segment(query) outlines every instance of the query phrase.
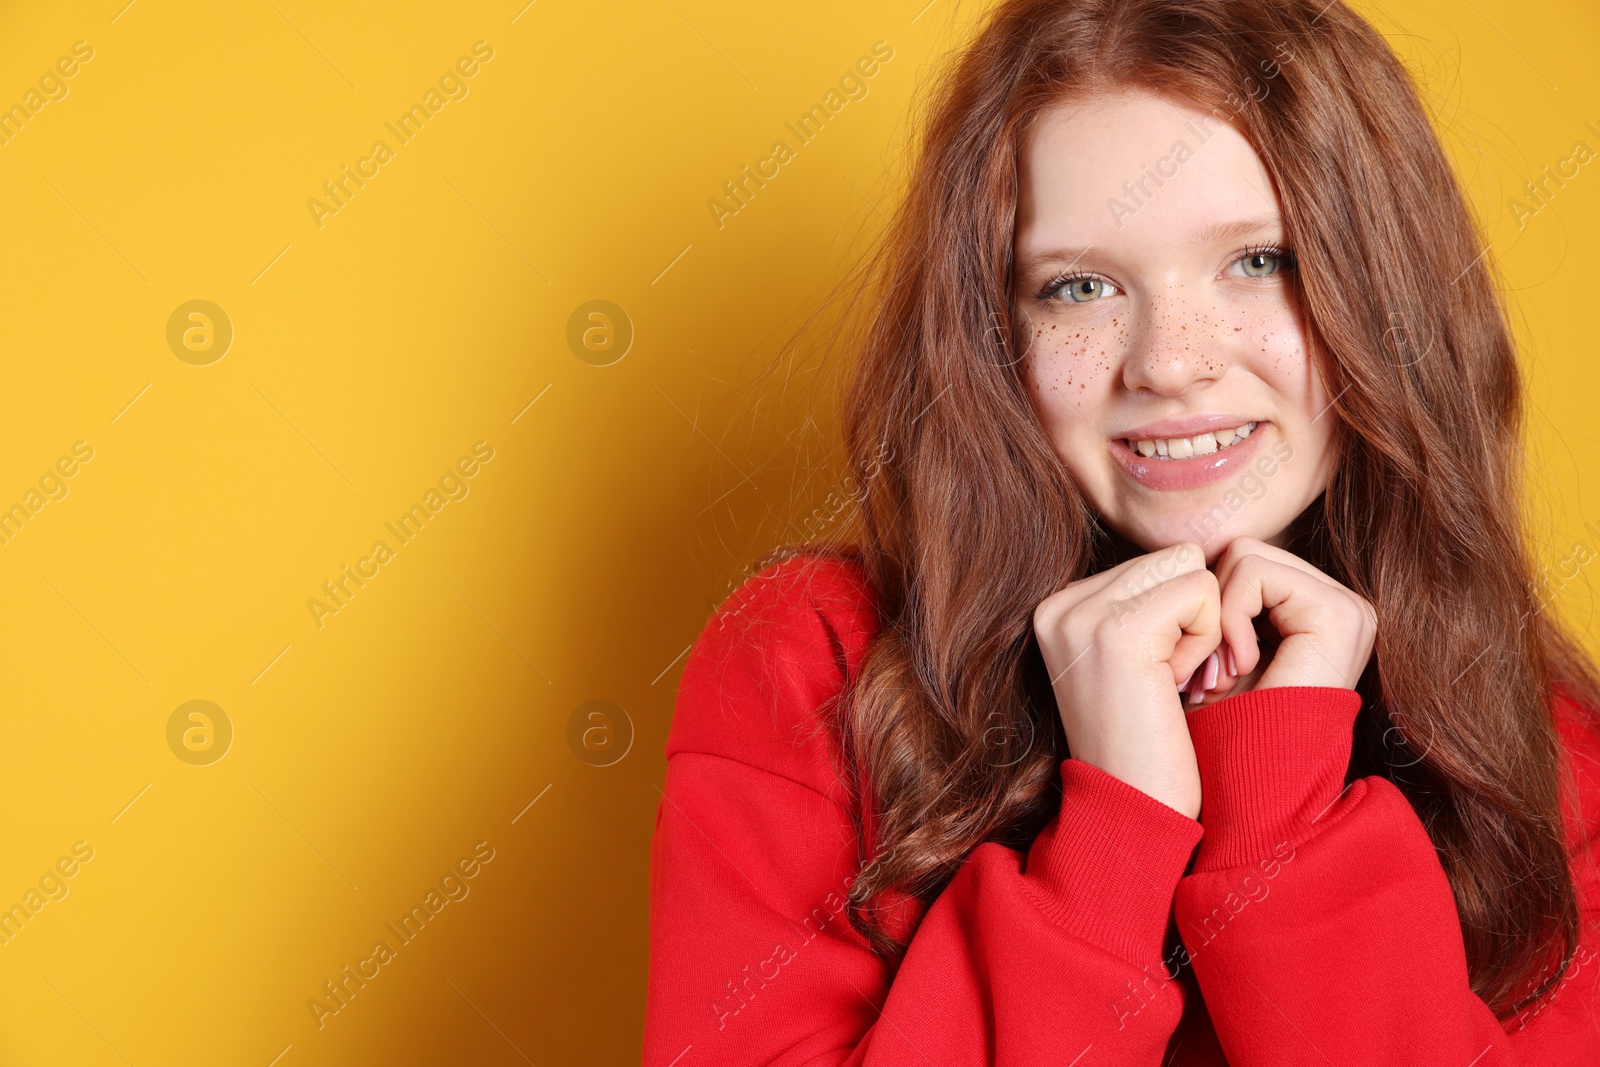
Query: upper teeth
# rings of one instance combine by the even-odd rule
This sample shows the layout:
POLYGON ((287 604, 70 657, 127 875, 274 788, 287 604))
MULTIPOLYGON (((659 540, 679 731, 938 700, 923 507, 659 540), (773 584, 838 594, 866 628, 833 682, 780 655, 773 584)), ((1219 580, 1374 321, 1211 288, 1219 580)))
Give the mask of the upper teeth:
POLYGON ((1180 438, 1127 440, 1128 445, 1142 456, 1172 459, 1186 459, 1195 456, 1210 454, 1229 447, 1246 438, 1256 428, 1257 422, 1247 422, 1241 426, 1204 433, 1192 437, 1180 438))

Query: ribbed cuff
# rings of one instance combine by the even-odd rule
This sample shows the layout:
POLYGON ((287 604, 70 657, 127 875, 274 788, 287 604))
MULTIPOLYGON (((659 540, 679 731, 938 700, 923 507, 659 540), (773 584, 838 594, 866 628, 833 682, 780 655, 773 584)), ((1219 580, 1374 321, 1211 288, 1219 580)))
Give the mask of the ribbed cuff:
POLYGON ((1093 765, 1069 757, 1060 764, 1063 792, 1060 813, 1037 836, 1029 852, 1026 884, 1040 911, 1081 939, 1136 965, 1160 960, 1176 887, 1203 832, 1201 824, 1093 765))
POLYGON ((1243 693, 1190 713, 1188 723, 1201 778, 1204 837, 1195 860, 1195 871, 1219 870, 1251 863, 1270 856, 1285 843, 1292 847, 1316 833, 1314 823, 1342 793, 1351 753, 1354 720, 1361 707, 1361 696, 1351 689, 1327 687, 1280 687, 1243 693))

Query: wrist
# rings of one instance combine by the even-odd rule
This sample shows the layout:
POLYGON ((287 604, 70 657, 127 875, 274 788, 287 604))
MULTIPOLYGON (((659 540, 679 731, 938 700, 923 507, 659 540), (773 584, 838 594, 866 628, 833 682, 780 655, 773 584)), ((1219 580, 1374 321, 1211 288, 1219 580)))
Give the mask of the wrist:
POLYGON ((1360 696, 1353 689, 1309 686, 1256 689, 1199 709, 1188 716, 1202 787, 1201 821, 1206 831, 1195 861, 1195 871, 1222 869, 1250 863, 1308 839, 1320 829, 1319 822, 1344 790, 1360 696))
POLYGON ((1182 715, 1171 715, 1156 719, 1125 721, 1111 732, 1081 730, 1068 733, 1068 749, 1073 762, 1090 766, 1191 820, 1198 818, 1202 802, 1201 782, 1196 769, 1194 751, 1189 731, 1182 715))
POLYGON ((1203 833, 1200 823, 1081 759, 1069 758, 1061 763, 1062 808, 1036 837, 1028 853, 1029 896, 1044 914, 1080 938, 1136 965, 1160 960, 1176 887, 1203 833))

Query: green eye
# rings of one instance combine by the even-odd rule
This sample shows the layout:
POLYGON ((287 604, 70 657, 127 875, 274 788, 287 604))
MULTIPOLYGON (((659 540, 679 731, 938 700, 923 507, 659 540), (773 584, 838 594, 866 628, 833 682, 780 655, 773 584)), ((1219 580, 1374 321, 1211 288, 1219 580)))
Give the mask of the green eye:
POLYGON ((1096 276, 1080 275, 1080 276, 1062 279, 1052 285, 1051 295, 1063 292, 1071 302, 1091 302, 1116 292, 1115 286, 1096 276))
POLYGON ((1292 265, 1292 256, 1288 253, 1273 249, 1252 250, 1238 260, 1244 275, 1250 277, 1265 277, 1288 270, 1292 265))

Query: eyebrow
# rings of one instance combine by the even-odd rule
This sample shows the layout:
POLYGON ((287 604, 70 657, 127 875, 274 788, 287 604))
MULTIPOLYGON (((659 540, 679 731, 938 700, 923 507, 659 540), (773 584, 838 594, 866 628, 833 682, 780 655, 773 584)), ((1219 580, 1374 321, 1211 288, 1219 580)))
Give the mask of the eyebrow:
POLYGON ((1234 240, 1267 230, 1280 230, 1283 226, 1281 219, 1275 215, 1268 215, 1222 223, 1214 223, 1201 228, 1194 236, 1195 243, 1208 244, 1234 240))
MULTIPOLYGON (((1280 231, 1283 227, 1282 219, 1274 214, 1256 217, 1207 224, 1193 233, 1190 239, 1197 244, 1208 245, 1231 241, 1268 231, 1280 231)), ((1020 272, 1027 273, 1058 264, 1063 271, 1069 269, 1093 249, 1093 245, 1045 249, 1021 257, 1016 265, 1020 272)))

